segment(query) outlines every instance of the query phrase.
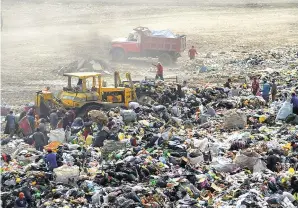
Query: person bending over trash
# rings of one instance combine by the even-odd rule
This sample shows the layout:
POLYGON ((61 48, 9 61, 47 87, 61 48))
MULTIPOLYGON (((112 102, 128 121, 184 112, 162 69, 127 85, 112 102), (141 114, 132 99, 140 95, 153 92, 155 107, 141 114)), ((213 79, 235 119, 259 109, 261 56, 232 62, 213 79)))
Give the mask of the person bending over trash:
POLYGON ((230 93, 231 87, 231 79, 227 79, 229 80, 224 84, 224 91, 228 96, 229 91, 230 93))
POLYGON ((298 115, 298 96, 297 98, 296 93, 292 93, 291 103, 293 104, 293 113, 297 115, 298 115))
POLYGON ((138 146, 137 141, 137 137, 136 133, 133 133, 131 139, 130 137, 130 142, 131 146, 135 147, 138 146))
POLYGON ((275 154, 274 154, 273 150, 270 150, 268 153, 269 155, 267 159, 267 168, 274 172, 277 172, 277 166, 280 161, 280 158, 275 154))
POLYGON ((109 130, 106 126, 102 128, 103 129, 99 131, 95 134, 95 138, 93 143, 93 147, 102 147, 105 140, 108 139, 110 134, 109 135, 109 130))
POLYGON ((57 162, 57 158, 55 153, 53 153, 51 149, 49 149, 47 150, 48 154, 45 155, 45 161, 47 165, 49 170, 52 171, 53 171, 53 169, 58 167, 57 162))
POLYGON ((27 202, 25 198, 25 196, 23 192, 21 192, 20 191, 19 196, 15 201, 15 207, 18 208, 27 208, 27 202))
POLYGON ((42 132, 41 133, 39 128, 37 128, 35 133, 33 134, 32 139, 33 139, 36 150, 41 151, 43 151, 43 147, 47 145, 47 143, 44 135, 42 132))

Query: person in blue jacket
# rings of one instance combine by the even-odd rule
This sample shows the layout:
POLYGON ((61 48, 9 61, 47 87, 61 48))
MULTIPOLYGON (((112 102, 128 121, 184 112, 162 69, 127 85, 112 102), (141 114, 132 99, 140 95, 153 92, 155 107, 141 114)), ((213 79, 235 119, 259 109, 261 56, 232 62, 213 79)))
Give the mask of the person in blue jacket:
POLYGON ((56 155, 57 154, 53 153, 51 149, 46 150, 48 151, 48 153, 45 157, 45 161, 48 166, 49 170, 52 171, 53 171, 53 169, 58 167, 56 155))
POLYGON ((262 93, 262 95, 263 99, 266 101, 267 104, 269 102, 269 98, 270 92, 271 89, 270 84, 269 85, 265 79, 264 81, 262 93))
POLYGON ((25 198, 25 196, 23 192, 21 192, 20 191, 19 196, 15 201, 15 206, 13 207, 20 208, 27 208, 27 202, 25 198))

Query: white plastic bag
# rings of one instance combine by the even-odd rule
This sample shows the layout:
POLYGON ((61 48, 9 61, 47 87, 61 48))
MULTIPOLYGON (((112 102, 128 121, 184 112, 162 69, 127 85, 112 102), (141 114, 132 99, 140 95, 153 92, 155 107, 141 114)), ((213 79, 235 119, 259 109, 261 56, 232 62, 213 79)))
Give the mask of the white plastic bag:
POLYGON ((235 170, 240 167, 239 166, 229 161, 229 159, 222 157, 217 157, 219 158, 214 158, 211 164, 212 167, 219 172, 223 172, 228 173, 235 171, 235 170))
POLYGON ((256 163, 253 167, 253 171, 254 173, 257 172, 261 172, 267 169, 265 162, 264 162, 260 159, 258 159, 256 163))
POLYGON ((190 157, 190 151, 189 153, 188 151, 187 156, 189 160, 190 164, 195 165, 200 163, 204 161, 203 154, 202 153, 198 153, 200 154, 196 157, 190 157))
POLYGON ((57 141, 61 143, 64 143, 65 141, 65 133, 63 129, 57 129, 55 130, 51 130, 48 136, 49 136, 49 142, 57 141))
POLYGON ((246 167, 250 169, 251 170, 253 170, 254 166, 256 165, 258 160, 259 160, 260 155, 258 153, 254 152, 240 152, 242 151, 238 152, 234 160, 234 162, 242 168, 246 167))
POLYGON ((292 105, 289 101, 285 101, 282 106, 279 110, 276 118, 278 120, 282 120, 286 119, 287 116, 293 113, 293 103, 292 105))
POLYGON ((53 170, 56 177, 55 181, 57 182, 68 183, 69 179, 74 179, 75 181, 76 182, 79 178, 79 167, 77 166, 71 166, 63 165, 63 166, 56 168, 53 170))

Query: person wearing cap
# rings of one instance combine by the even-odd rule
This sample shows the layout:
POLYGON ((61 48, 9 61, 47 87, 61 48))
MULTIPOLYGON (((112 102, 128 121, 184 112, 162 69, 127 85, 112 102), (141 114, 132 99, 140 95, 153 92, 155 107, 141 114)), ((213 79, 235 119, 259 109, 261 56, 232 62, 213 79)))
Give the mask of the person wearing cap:
POLYGON ((23 192, 21 192, 20 191, 19 196, 15 201, 15 206, 13 207, 20 208, 26 208, 27 206, 27 202, 25 198, 25 196, 23 192))
POLYGON ((192 46, 190 50, 189 48, 188 55, 191 61, 192 60, 196 58, 194 57, 198 54, 194 46, 192 46))
POLYGON ((275 78, 274 80, 273 78, 271 86, 271 90, 272 102, 274 102, 276 98, 277 90, 277 86, 275 82, 275 78))
POLYGON ((293 113, 297 115, 298 115, 298 96, 297 98, 296 93, 292 93, 291 103, 293 104, 293 113))
POLYGON ((163 75, 163 67, 159 61, 157 65, 152 64, 157 67, 157 70, 155 79, 158 80, 156 79, 164 80, 163 75))
POLYGON ((48 154, 46 154, 45 159, 45 161, 50 171, 53 171, 53 169, 58 167, 56 154, 51 151, 53 150, 49 149, 47 150, 48 154))

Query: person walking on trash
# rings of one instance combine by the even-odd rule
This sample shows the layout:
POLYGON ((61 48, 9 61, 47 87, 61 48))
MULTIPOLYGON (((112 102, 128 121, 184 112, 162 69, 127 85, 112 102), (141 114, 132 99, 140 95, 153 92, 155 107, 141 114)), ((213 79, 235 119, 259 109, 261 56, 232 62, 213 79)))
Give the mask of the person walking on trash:
POLYGON ((258 82, 257 77, 255 77, 253 78, 252 87, 251 85, 253 95, 258 96, 258 94, 260 89, 259 80, 258 82))
POLYGON ((155 79, 158 80, 156 79, 164 80, 163 73, 163 67, 159 61, 157 65, 151 64, 154 66, 156 66, 157 70, 155 79))
POLYGON ((190 50, 189 48, 188 55, 190 59, 191 60, 195 59, 195 56, 198 55, 198 54, 194 46, 192 46, 190 50))
POLYGON ((268 105, 270 92, 271 89, 270 84, 267 83, 267 80, 264 80, 264 82, 262 92, 262 96, 263 98, 266 102, 268 105))
POLYGON ((36 150, 41 151, 43 151, 43 147, 47 145, 47 141, 43 133, 39 131, 41 130, 38 128, 37 128, 35 133, 33 134, 32 138, 34 142, 34 147, 35 145, 36 150))
POLYGON ((7 133, 11 134, 10 135, 10 137, 13 137, 16 129, 15 115, 14 117, 13 111, 10 111, 8 115, 6 116, 5 121, 7 122, 6 127, 7 133))

